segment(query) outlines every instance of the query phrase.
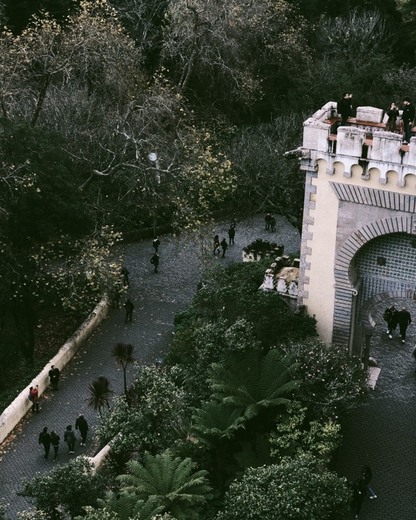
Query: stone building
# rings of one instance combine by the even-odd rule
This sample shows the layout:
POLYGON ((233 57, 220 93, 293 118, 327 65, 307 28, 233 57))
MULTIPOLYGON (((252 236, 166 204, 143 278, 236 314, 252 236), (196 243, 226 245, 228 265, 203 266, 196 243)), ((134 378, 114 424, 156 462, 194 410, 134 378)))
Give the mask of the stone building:
POLYGON ((416 137, 407 145, 403 145, 399 126, 396 133, 385 131, 385 118, 381 109, 370 107, 357 107, 356 118, 349 120, 349 126, 339 126, 335 102, 329 102, 304 122, 303 144, 297 151, 300 158, 300 168, 305 172, 305 194, 298 294, 298 305, 304 305, 308 313, 316 316, 319 335, 325 342, 344 346, 359 355, 364 345, 368 346, 374 324, 370 311, 376 302, 395 297, 416 299, 416 137))

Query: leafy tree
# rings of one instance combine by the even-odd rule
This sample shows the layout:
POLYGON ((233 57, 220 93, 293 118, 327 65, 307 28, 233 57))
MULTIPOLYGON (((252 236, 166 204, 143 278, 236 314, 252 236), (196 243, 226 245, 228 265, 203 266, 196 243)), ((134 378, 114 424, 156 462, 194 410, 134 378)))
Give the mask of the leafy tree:
POLYGON ((133 352, 134 348, 132 344, 118 343, 113 347, 112 355, 115 359, 117 364, 121 366, 123 370, 123 374, 124 392, 127 399, 128 399, 127 378, 127 366, 134 362, 133 352))
POLYGON ((95 506, 98 498, 103 496, 104 483, 102 479, 99 475, 93 474, 91 463, 84 457, 78 457, 67 464, 56 467, 50 472, 36 476, 31 480, 24 483, 21 495, 34 499, 36 508, 50 515, 62 508, 73 518, 75 515, 79 515, 82 511, 83 507, 88 505, 95 506))
POLYGON ((296 366, 282 356, 278 350, 270 350, 266 355, 256 352, 250 352, 238 355, 233 355, 226 359, 224 364, 215 364, 212 380, 213 398, 234 409, 241 410, 243 417, 249 420, 257 417, 263 411, 269 409, 275 409, 281 406, 286 406, 290 403, 292 394, 300 384, 294 377, 296 366))
POLYGON ((293 520, 339 520, 349 513, 350 493, 346 480, 322 468, 320 461, 307 453, 293 459, 289 458, 283 459, 280 464, 274 464, 257 468, 249 468, 239 480, 234 481, 226 493, 223 508, 216 516, 216 520, 239 520, 243 518, 247 520, 274 520, 278 519, 293 520))
POLYGON ((211 489, 206 478, 207 472, 203 470, 195 470, 191 459, 187 458, 182 460, 174 457, 168 450, 154 457, 148 453, 144 453, 143 462, 133 461, 128 462, 130 473, 117 477, 121 485, 121 490, 134 495, 138 500, 142 500, 154 506, 162 506, 164 511, 170 513, 175 517, 183 519, 198 519, 200 510, 204 508, 211 497, 211 489))
POLYGON ((367 373, 362 367, 359 359, 350 355, 346 349, 332 345, 328 346, 319 340, 312 338, 307 338, 303 342, 288 344, 282 348, 297 362, 296 374, 301 381, 297 397, 303 404, 307 406, 311 417, 322 418, 335 418, 357 405, 357 401, 367 393, 367 373))
POLYGON ((318 458, 322 459, 324 463, 328 462, 341 442, 340 425, 331 419, 316 421, 318 420, 308 421, 307 416, 307 408, 303 406, 300 402, 294 401, 287 408, 284 414, 279 414, 275 427, 271 434, 269 439, 271 444, 271 455, 280 458, 284 456, 297 456, 302 453, 308 453, 318 458))

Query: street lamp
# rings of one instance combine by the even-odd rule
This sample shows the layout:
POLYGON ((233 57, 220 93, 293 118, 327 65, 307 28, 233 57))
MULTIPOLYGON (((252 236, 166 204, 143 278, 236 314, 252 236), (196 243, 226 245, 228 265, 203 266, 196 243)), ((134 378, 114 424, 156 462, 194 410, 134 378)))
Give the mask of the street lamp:
POLYGON ((159 163, 158 156, 156 152, 150 152, 148 155, 148 160, 154 165, 155 169, 155 179, 157 184, 160 184, 160 176, 159 163))

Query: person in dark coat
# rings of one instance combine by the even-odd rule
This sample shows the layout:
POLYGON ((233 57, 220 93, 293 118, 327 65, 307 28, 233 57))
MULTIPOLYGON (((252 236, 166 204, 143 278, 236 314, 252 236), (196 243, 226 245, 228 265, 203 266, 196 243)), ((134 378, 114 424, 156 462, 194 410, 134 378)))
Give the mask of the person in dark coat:
POLYGON ((123 281, 123 285, 126 287, 128 287, 130 286, 129 279, 129 272, 125 266, 123 266, 122 270, 121 268, 121 273, 123 281))
POLYGON ((220 244, 221 245, 222 253, 222 258, 224 258, 227 250, 228 246, 227 242, 225 238, 223 238, 220 244))
POLYGON ((132 320, 132 316, 134 308, 134 305, 130 299, 128 298, 124 304, 125 312, 126 310, 125 319, 125 323, 131 322, 132 320))
POLYGON ((402 343, 405 343, 407 329, 411 322, 411 318, 410 314, 406 308, 407 307, 402 307, 402 308, 398 313, 398 321, 402 343))
POLYGON ((49 454, 51 443, 51 437, 49 433, 48 432, 48 428, 44 427, 42 431, 39 435, 38 442, 43 445, 45 454, 44 456, 45 460, 47 459, 49 454))
POLYGON ((271 222, 272 217, 270 213, 267 213, 265 216, 265 230, 270 230, 271 222))
POLYGON ((367 465, 366 464, 363 468, 362 472, 362 476, 367 489, 367 493, 368 493, 370 499, 376 499, 377 497, 376 493, 374 491, 370 485, 370 483, 372 479, 372 473, 371 468, 367 465))
POLYGON ((220 245, 219 236, 217 235, 214 236, 213 247, 213 252, 214 256, 218 254, 220 250, 220 245))
POLYGON ((56 461, 57 459, 58 452, 60 443, 60 437, 53 429, 50 434, 51 442, 54 452, 54 459, 52 460, 56 461))
POLYGON ((352 508, 355 515, 355 519, 358 519, 366 493, 366 485, 362 474, 354 483, 352 487, 352 508))
POLYGON ((60 376, 60 370, 56 367, 53 365, 51 365, 51 369, 50 369, 48 374, 50 379, 50 383, 53 390, 57 390, 60 376))
POLYGON ((153 246, 154 252, 156 253, 158 252, 158 248, 160 244, 160 239, 159 241, 158 237, 155 237, 153 240, 152 244, 153 246))
POLYGON ((415 108, 409 97, 403 97, 403 104, 402 102, 403 108, 402 116, 403 128, 403 144, 408 144, 412 136, 412 129, 414 124, 415 116, 415 108))
POLYGON ((271 216, 270 225, 270 229, 273 233, 274 232, 276 231, 276 218, 273 216, 271 216))
POLYGON ((153 264, 154 268, 154 273, 158 273, 159 260, 159 256, 157 252, 155 252, 151 258, 150 262, 153 264))
POLYGON ((70 455, 71 454, 75 453, 74 452, 76 437, 71 425, 68 425, 64 434, 64 440, 66 443, 68 447, 70 455))
POLYGON ((398 312, 394 305, 392 305, 389 307, 384 311, 383 318, 387 323, 387 335, 388 333, 390 340, 392 337, 392 332, 396 329, 398 322, 398 312))
POLYGON ((80 431, 81 437, 81 441, 80 446, 85 446, 88 429, 88 424, 86 420, 82 414, 80 414, 75 423, 75 429, 80 431))
POLYGON ((396 127, 397 119, 399 115, 399 109, 397 105, 393 102, 392 102, 389 109, 386 111, 387 117, 388 115, 388 120, 386 124, 386 130, 391 132, 395 132, 396 131, 396 127))
POLYGON ((341 100, 337 104, 337 111, 341 117, 341 121, 340 126, 348 126, 348 119, 352 116, 353 112, 352 101, 352 94, 345 92, 342 96, 341 100))
POLYGON ((234 246, 235 230, 235 225, 233 224, 231 224, 229 229, 228 232, 229 241, 229 245, 233 244, 234 246))

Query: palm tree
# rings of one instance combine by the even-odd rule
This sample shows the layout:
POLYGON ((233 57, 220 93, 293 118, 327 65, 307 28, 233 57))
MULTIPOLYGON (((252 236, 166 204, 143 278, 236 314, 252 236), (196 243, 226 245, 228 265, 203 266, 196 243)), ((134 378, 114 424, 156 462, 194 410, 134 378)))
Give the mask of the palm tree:
POLYGON ((108 491, 104 500, 100 499, 97 500, 99 506, 102 511, 104 509, 116 514, 118 520, 129 520, 132 518, 139 518, 142 520, 151 520, 156 515, 163 512, 163 507, 155 507, 149 502, 145 505, 143 500, 137 500, 137 497, 133 494, 122 492, 118 492, 108 491))
POLYGON ((272 349, 265 356, 257 351, 250 351, 239 354, 231 354, 223 364, 214 364, 212 382, 213 393, 212 397, 227 406, 243 410, 242 415, 248 420, 258 416, 261 411, 270 408, 275 408, 281 405, 288 405, 291 401, 290 396, 299 385, 300 381, 292 379, 296 365, 286 360, 277 349, 272 349))
POLYGON ((155 508, 161 507, 163 512, 167 512, 182 520, 195 520, 199 518, 198 511, 206 506, 207 502, 211 497, 211 489, 206 478, 207 471, 203 470, 194 471, 194 464, 190 458, 181 459, 175 458, 168 449, 164 453, 153 456, 146 451, 143 457, 143 463, 133 460, 128 462, 129 474, 120 475, 116 478, 121 482, 121 491, 135 496, 138 501, 144 501, 143 507, 150 505, 155 508))
POLYGON ((109 380, 104 376, 100 376, 91 383, 88 388, 90 395, 89 394, 88 404, 101 415, 102 411, 105 405, 108 409, 110 406, 109 402, 112 394, 114 393, 111 389, 109 380))
POLYGON ((132 344, 118 343, 113 347, 112 355, 115 359, 117 364, 121 366, 123 370, 124 390, 125 395, 127 400, 128 395, 127 382, 127 366, 134 362, 133 352, 134 348, 132 344))

